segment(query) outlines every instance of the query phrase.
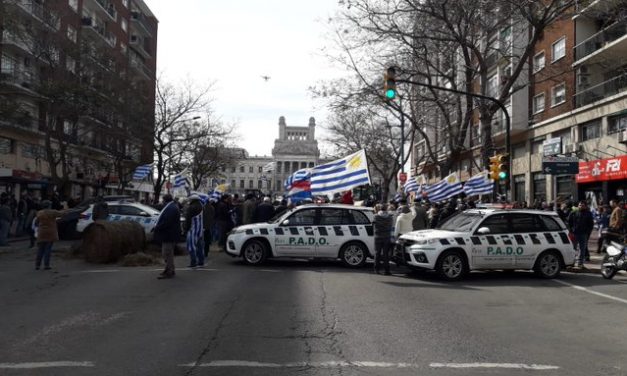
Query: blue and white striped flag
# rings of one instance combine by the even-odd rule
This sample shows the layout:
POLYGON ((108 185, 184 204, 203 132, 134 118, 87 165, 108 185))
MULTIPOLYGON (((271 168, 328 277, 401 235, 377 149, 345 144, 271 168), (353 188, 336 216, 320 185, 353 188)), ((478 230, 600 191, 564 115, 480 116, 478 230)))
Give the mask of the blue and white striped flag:
POLYGON ((191 225, 186 237, 187 249, 190 254, 196 254, 196 250, 199 245, 199 241, 203 234, 203 215, 202 211, 191 219, 191 225))
POLYGON ((183 188, 187 189, 191 189, 191 180, 189 176, 188 175, 187 169, 186 169, 174 176, 174 181, 173 188, 176 189, 183 188))
POLYGON ((406 183, 404 187, 404 192, 407 194, 413 192, 417 192, 420 190, 420 186, 417 181, 417 177, 411 177, 406 183))
POLYGON ((195 191, 191 191, 189 194, 190 196, 193 195, 197 195, 200 199, 201 202, 204 206, 210 199, 210 195, 195 191))
POLYGON ((427 188, 426 190, 429 200, 433 202, 440 202, 452 197, 458 194, 463 192, 462 184, 455 173, 452 173, 444 179, 438 183, 427 188))
POLYGON ((149 176, 152 172, 152 164, 145 164, 147 165, 138 166, 135 170, 133 176, 133 180, 142 180, 149 176))
POLYGON ((337 192, 343 192, 362 185, 370 184, 370 178, 365 151, 360 151, 338 160, 312 168, 311 181, 311 191, 313 195, 325 195, 330 196, 337 192))
POLYGON ((214 202, 219 202, 222 196, 222 193, 216 190, 213 190, 208 192, 209 201, 214 202))
POLYGON ((491 194, 494 188, 494 184, 493 180, 487 178, 487 171, 483 171, 466 181, 463 188, 464 192, 467 196, 471 196, 487 194, 491 194))

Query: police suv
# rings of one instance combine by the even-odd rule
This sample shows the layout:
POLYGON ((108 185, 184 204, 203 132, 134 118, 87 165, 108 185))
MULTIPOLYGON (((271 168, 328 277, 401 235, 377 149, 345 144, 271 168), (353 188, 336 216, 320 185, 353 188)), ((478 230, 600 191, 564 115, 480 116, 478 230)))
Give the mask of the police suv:
POLYGON ((374 242, 372 222, 374 216, 372 208, 333 204, 323 205, 305 205, 297 207, 267 222, 236 227, 228 235, 226 252, 233 257, 241 256, 246 264, 259 265, 269 258, 339 258, 346 266, 359 267, 365 264, 367 258, 374 256, 374 242))
POLYGON ((568 231, 562 221, 555 212, 524 210, 475 209, 462 212, 445 221, 438 229, 416 231, 402 235, 399 241, 405 263, 410 267, 418 269, 432 269, 445 279, 452 280, 460 279, 471 270, 504 269, 531 269, 544 278, 555 278, 565 266, 574 265, 576 251, 568 236, 568 231))

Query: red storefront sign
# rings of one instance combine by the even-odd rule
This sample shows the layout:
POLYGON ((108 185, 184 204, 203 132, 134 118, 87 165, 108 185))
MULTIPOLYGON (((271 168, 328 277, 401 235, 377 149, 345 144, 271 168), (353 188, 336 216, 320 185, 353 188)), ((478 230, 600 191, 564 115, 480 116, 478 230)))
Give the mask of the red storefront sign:
POLYGON ((584 183, 604 181, 627 179, 627 155, 611 158, 586 162, 579 162, 579 174, 576 175, 576 183, 584 183))

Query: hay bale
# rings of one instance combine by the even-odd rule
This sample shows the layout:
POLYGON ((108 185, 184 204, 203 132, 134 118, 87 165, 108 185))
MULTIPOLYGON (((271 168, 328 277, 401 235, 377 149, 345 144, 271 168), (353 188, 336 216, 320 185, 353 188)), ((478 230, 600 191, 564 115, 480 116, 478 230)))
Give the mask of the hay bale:
POLYGON ((95 263, 113 263, 119 261, 122 256, 143 251, 145 247, 146 239, 144 230, 142 226, 135 222, 129 221, 118 221, 114 222, 104 221, 96 221, 85 230, 81 247, 87 261, 95 263))
POLYGON ((152 255, 142 252, 137 252, 139 253, 128 254, 123 257, 122 262, 122 266, 147 266, 157 264, 159 263, 154 259, 152 255))

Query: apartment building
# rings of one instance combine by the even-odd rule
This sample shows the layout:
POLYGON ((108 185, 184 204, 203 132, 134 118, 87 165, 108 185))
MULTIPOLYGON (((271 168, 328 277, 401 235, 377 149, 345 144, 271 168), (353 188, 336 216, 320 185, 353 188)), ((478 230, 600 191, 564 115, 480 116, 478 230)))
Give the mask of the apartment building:
MULTIPOLYGON (((627 25, 624 12, 627 3, 623 0, 590 0, 579 2, 571 14, 557 20, 543 32, 528 63, 528 68, 520 77, 516 90, 505 104, 511 119, 511 166, 512 184, 510 192, 512 200, 529 203, 568 199, 581 199, 592 195, 605 202, 616 197, 624 199, 627 188, 627 78, 627 25), (547 175, 542 168, 543 145, 548 139, 560 138, 563 153, 578 156, 580 173, 576 175, 547 175)), ((481 134, 477 115, 465 144, 466 150, 453 165, 463 181, 483 168, 480 158, 481 134)), ((492 133, 494 145, 504 151, 505 138, 503 113, 499 111, 493 118, 492 133)), ((497 86, 501 75, 507 75, 508 61, 495 57, 491 63, 491 78, 497 86)), ((412 148, 414 166, 421 170, 426 164, 418 162, 424 154, 424 148, 419 141, 412 148)), ((521 39, 512 41, 514 48, 525 43, 524 36, 530 34, 521 30, 516 33, 521 39)), ((432 182, 440 178, 436 171, 427 169, 432 182)))
POLYGON ((16 196, 27 190, 42 196, 55 191, 65 197, 84 198, 99 193, 108 184, 114 184, 140 164, 152 161, 152 132, 154 128, 154 103, 158 21, 143 0, 9 0, 4 2, 2 33, 0 43, 0 192, 8 192, 16 196), (56 163, 51 169, 50 160, 56 163))

